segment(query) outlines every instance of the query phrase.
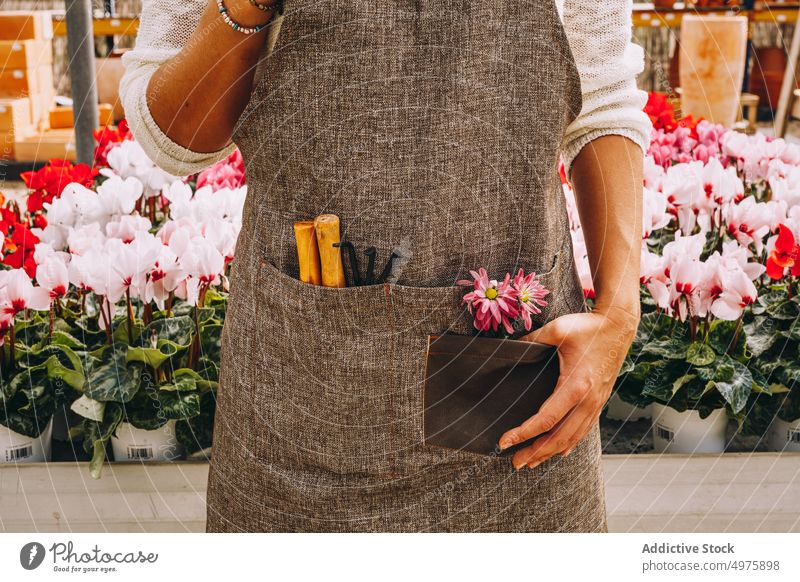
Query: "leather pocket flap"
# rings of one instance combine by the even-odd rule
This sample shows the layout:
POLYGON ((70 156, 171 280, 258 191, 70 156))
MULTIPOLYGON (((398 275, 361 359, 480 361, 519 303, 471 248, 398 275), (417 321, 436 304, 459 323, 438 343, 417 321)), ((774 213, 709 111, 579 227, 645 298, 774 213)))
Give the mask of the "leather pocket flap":
POLYGON ((553 392, 559 376, 559 367, 556 347, 524 341, 453 335, 430 335, 428 344, 424 392, 424 432, 426 444, 487 455, 510 454, 527 443, 523 443, 500 453, 498 446, 499 437, 506 431, 519 425, 537 412, 541 405, 553 392))

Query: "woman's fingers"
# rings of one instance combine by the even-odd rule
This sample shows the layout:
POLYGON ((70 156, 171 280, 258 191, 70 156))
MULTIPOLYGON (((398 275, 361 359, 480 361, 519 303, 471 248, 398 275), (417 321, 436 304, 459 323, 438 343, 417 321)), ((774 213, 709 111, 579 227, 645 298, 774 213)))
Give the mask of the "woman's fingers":
POLYGON ((499 445, 502 450, 551 430, 575 407, 584 401, 589 391, 589 384, 585 382, 576 382, 570 381, 569 376, 562 368, 562 374, 552 395, 543 403, 538 412, 531 417, 521 425, 511 429, 502 435, 499 441, 499 445))
POLYGON ((563 453, 573 448, 581 439, 592 418, 592 411, 587 407, 579 406, 566 416, 551 433, 542 437, 529 446, 515 453, 511 460, 516 470, 526 466, 532 468, 556 454, 563 453))
POLYGON ((512 458, 512 463, 517 470, 539 459, 546 459, 569 448, 572 436, 582 424, 584 420, 580 410, 576 408, 565 417, 552 432, 539 438, 529 446, 515 453, 512 458))

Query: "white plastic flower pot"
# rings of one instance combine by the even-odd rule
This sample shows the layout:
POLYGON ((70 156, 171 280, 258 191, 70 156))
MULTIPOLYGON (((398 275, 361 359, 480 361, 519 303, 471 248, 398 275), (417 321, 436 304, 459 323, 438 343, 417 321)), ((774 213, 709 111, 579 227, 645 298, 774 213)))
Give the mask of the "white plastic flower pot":
POLYGON ((52 417, 38 438, 34 438, 18 433, 3 425, 0 425, 0 464, 26 463, 50 461, 52 449, 51 442, 53 423, 52 417))
POLYGON ((651 412, 650 405, 644 408, 640 408, 623 401, 615 392, 610 398, 606 410, 606 418, 618 421, 635 421, 651 417, 651 412))
POLYGON ((777 451, 800 452, 800 419, 790 422, 785 421, 779 418, 775 418, 770 425, 768 436, 769 449, 772 451, 777 451))
POLYGON ((120 462, 167 461, 180 459, 184 452, 183 447, 178 442, 175 429, 176 420, 169 420, 166 424, 156 430, 145 430, 137 428, 127 422, 123 422, 117 427, 116 436, 112 436, 111 443, 115 461, 120 462))
POLYGON ((659 403, 652 403, 652 424, 654 452, 659 453, 723 453, 726 447, 726 431, 728 419, 724 409, 714 410, 706 419, 701 419, 699 413, 695 410, 680 412, 659 403))

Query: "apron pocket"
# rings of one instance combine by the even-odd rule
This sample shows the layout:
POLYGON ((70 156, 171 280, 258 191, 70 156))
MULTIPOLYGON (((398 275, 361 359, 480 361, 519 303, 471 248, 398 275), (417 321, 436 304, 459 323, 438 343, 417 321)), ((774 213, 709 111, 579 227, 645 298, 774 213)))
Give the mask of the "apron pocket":
POLYGON ((507 456, 528 443, 500 452, 497 442, 504 432, 521 424, 538 411, 543 402, 553 393, 559 376, 559 362, 556 350, 553 346, 516 340, 446 335, 429 337, 424 396, 424 422, 425 444, 486 455, 507 456))
POLYGON ((258 339, 254 353, 246 355, 247 364, 254 368, 251 402, 263 420, 264 444, 255 453, 263 462, 275 462, 345 474, 367 474, 379 478, 392 478, 396 473, 399 458, 409 456, 421 439, 418 429, 426 338, 431 329, 439 329, 458 316, 462 287, 421 288, 386 284, 339 288, 330 288, 302 283, 267 260, 262 260, 252 286, 253 303, 263 315, 256 315, 258 339))

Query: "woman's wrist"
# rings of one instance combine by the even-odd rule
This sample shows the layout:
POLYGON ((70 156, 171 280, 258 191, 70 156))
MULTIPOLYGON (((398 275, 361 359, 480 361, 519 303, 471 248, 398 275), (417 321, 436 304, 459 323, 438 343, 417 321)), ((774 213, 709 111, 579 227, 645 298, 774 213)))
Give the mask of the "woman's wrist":
POLYGON ((641 305, 637 296, 636 301, 612 302, 596 302, 594 307, 593 312, 604 316, 609 320, 633 334, 635 334, 637 328, 641 317, 641 305))

